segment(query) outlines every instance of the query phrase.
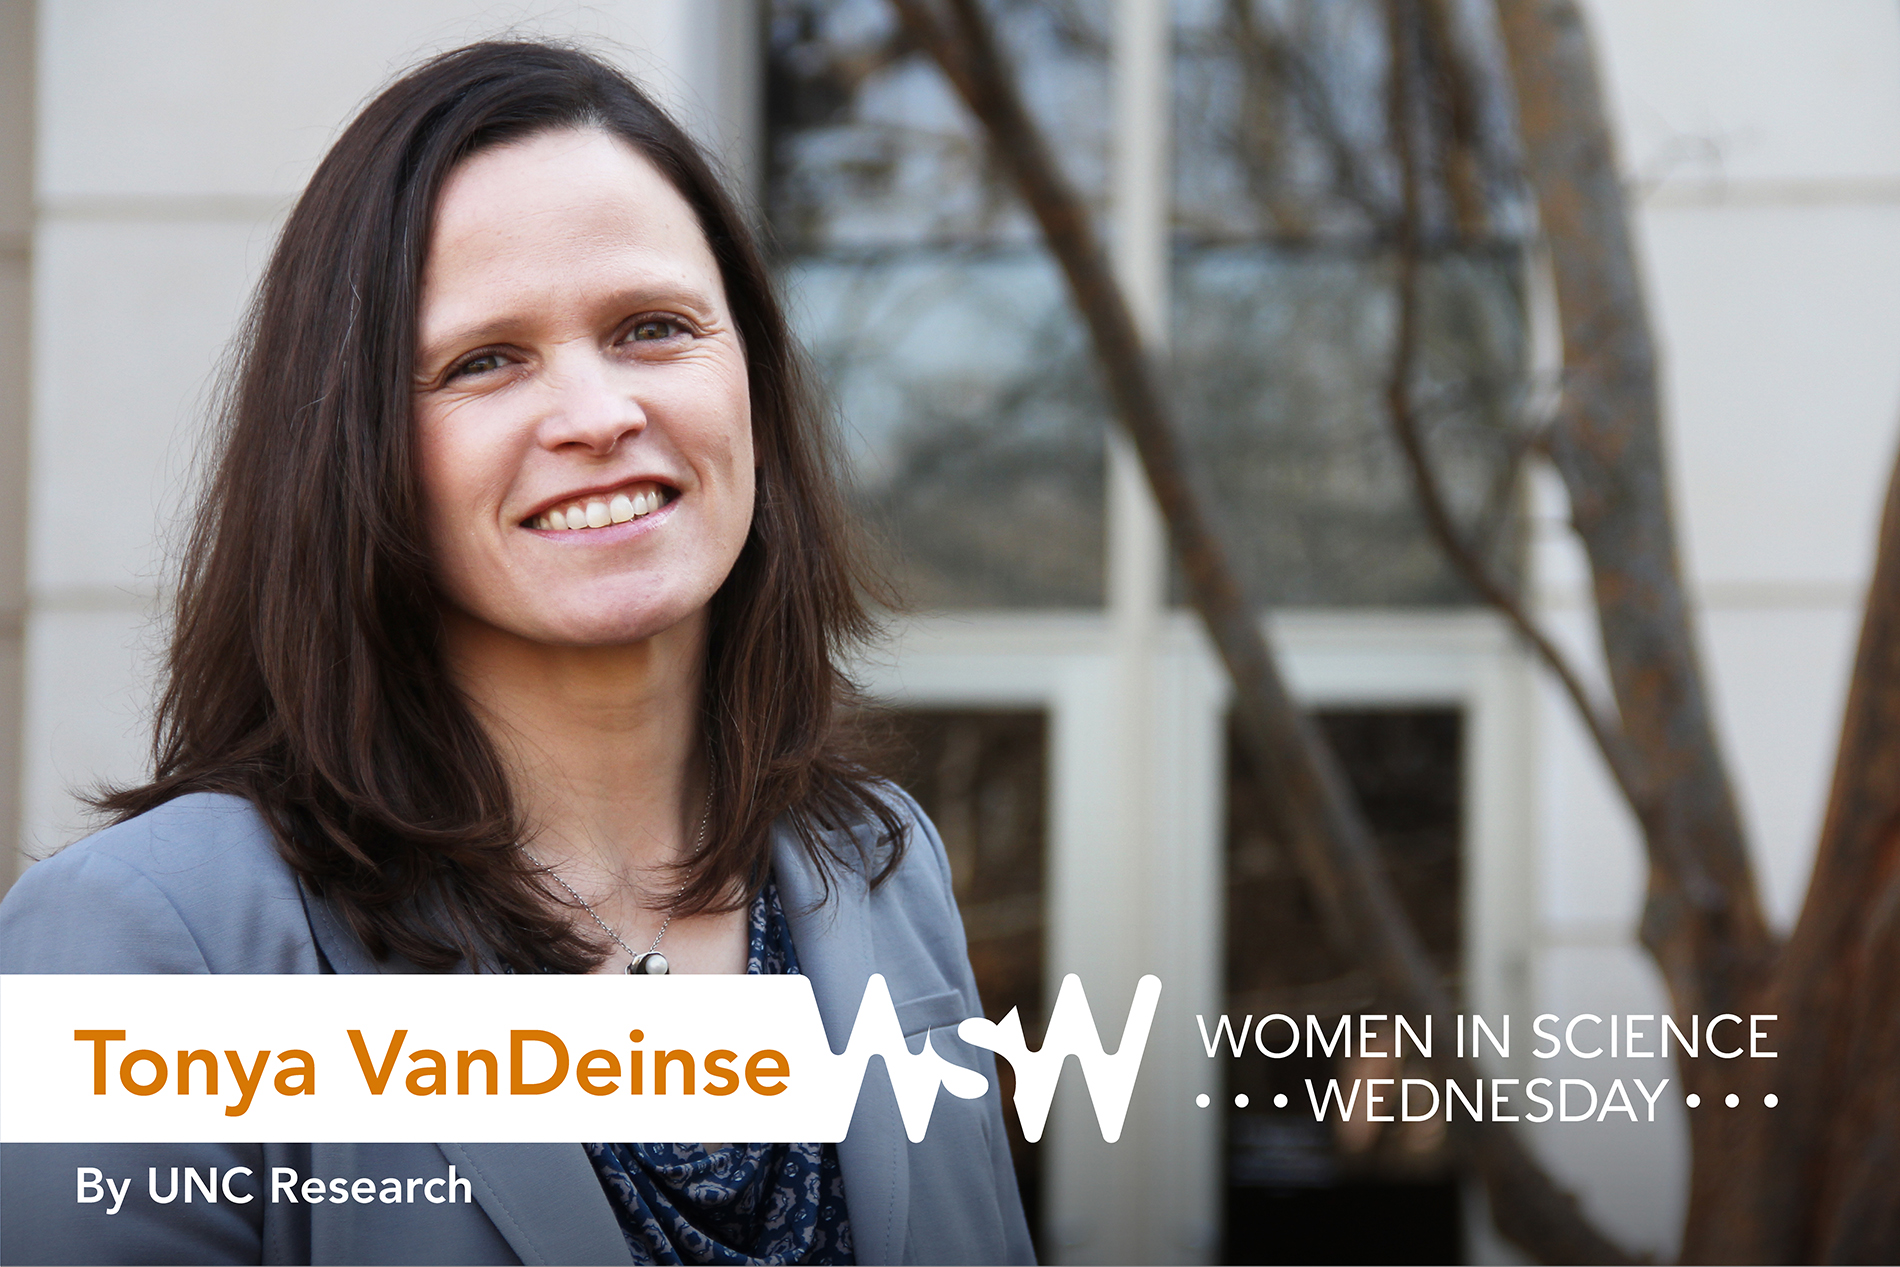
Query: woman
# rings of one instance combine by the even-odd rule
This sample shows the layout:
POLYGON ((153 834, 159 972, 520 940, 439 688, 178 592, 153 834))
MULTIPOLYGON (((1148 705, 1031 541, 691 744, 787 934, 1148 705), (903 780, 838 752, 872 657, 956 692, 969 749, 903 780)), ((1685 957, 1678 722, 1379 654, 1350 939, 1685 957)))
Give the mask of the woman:
MULTIPOLYGON (((0 967, 9 972, 805 972, 840 1045, 871 972, 884 973, 910 1035, 980 1014, 940 842, 913 802, 846 759, 832 722, 849 689, 836 658, 868 629, 827 463, 781 313, 742 221, 688 138, 627 80, 589 55, 533 44, 495 42, 428 62, 373 101, 328 154, 287 223, 254 306, 217 467, 184 566, 151 782, 101 799, 116 824, 32 869, 0 907, 0 967)), ((834 1145, 17 1146, 7 1149, 0 1255, 8 1261, 1026 1261, 1030 1255, 989 1060, 943 1031, 938 1050, 992 1075, 984 1100, 939 1102, 926 1141, 908 1145, 882 1077, 868 1076, 847 1141, 834 1145), (304 1175, 438 1174, 456 1164, 476 1204, 321 1204, 74 1205, 72 1169, 110 1152, 119 1172, 152 1165, 291 1166, 304 1175)))

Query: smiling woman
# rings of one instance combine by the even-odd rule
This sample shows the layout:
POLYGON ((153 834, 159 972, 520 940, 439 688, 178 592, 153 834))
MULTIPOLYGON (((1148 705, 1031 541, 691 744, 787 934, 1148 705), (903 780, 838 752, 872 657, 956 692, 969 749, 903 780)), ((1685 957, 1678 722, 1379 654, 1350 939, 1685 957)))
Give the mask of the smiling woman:
POLYGON ((491 42, 437 57, 388 88, 344 131, 289 218, 254 303, 214 471, 183 562, 151 781, 100 798, 115 824, 33 868, 0 905, 0 969, 9 972, 803 972, 840 1047, 872 973, 883 974, 908 1031, 992 1078, 987 1097, 938 1105, 925 1143, 905 1144, 894 1102, 869 1083, 845 1143, 87 1147, 84 1162, 126 1174, 159 1164, 330 1173, 465 1173, 476 1202, 429 1207, 203 1204, 98 1219, 70 1200, 75 1149, 40 1145, 1 1149, 0 1256, 8 1261, 987 1262, 1030 1258, 989 1056, 954 1038, 956 1021, 981 1014, 940 840, 909 797, 867 775, 845 747, 836 716, 853 695, 838 657, 871 632, 829 458, 779 306, 742 221, 691 141, 618 71, 576 50, 491 42))

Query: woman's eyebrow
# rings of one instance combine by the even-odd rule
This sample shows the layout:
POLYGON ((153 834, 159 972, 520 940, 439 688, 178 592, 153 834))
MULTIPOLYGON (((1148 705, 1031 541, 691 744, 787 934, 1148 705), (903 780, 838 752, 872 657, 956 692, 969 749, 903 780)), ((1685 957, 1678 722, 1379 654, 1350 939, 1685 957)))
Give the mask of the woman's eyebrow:
MULTIPOLYGON (((688 314, 710 320, 717 311, 717 304, 712 295, 700 287, 690 284, 653 283, 627 287, 608 294, 592 304, 601 320, 619 320, 650 308, 672 306, 686 309, 688 314)), ((487 343, 509 341, 537 322, 532 318, 516 314, 479 320, 451 328, 439 335, 425 335, 419 344, 419 360, 430 361, 454 354, 454 350, 476 347, 487 343)))
POLYGON ((458 350, 510 339, 522 329, 525 323, 518 318, 506 317, 471 323, 451 329, 439 335, 425 336, 419 343, 420 360, 427 361, 453 355, 458 350))
POLYGON ((697 284, 684 281, 656 281, 619 288, 600 300, 601 308, 608 310, 619 310, 626 315, 632 315, 639 310, 659 306, 677 306, 690 309, 698 314, 709 316, 716 310, 717 305, 713 295, 697 284))

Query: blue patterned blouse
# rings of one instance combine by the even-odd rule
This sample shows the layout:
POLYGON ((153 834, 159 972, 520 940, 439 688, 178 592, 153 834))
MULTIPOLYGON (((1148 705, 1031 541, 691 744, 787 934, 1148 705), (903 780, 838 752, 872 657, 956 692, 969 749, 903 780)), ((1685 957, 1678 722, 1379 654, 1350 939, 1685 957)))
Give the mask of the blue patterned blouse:
MULTIPOLYGON (((635 1264, 855 1264, 855 1256, 834 1144, 732 1144, 710 1153, 700 1144, 605 1143, 584 1145, 616 1214, 635 1264)), ((796 955, 775 887, 769 883, 751 906, 747 974, 798 973, 796 955)))

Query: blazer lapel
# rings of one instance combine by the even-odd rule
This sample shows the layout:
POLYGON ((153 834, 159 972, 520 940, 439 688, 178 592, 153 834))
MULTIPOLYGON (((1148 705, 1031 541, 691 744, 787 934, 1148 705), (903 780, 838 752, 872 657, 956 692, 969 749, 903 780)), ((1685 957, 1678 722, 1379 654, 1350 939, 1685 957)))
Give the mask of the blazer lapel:
POLYGON ((437 1145, 448 1160, 469 1178, 474 1197, 524 1264, 632 1263, 624 1235, 582 1147, 574 1144, 444 1144, 437 1145))
MULTIPOLYGON (((525 1264, 607 1263, 629 1264, 633 1261, 609 1201, 581 1144, 471 1144, 439 1143, 440 1152, 469 1180, 475 1200, 525 1264)), ((414 973, 419 969, 398 957, 380 963, 371 958, 328 901, 304 891, 307 916, 321 955, 331 971, 341 974, 414 973)))
MULTIPOLYGON (((834 877, 829 900, 814 866, 791 831, 781 826, 774 835, 774 875, 802 972, 811 983, 831 1048, 840 1052, 848 1042, 866 983, 875 966, 869 895, 857 872, 834 877)), ((847 1136, 837 1147, 857 1261, 868 1264, 902 1262, 908 1235, 909 1181, 907 1140, 882 1061, 867 1067, 847 1136)))
MULTIPOLYGON (((420 974, 426 971, 403 957, 393 954, 381 961, 374 959, 351 930, 332 902, 300 885, 299 892, 319 955, 327 971, 338 974, 378 975, 383 974, 420 974)), ((465 973, 473 970, 465 962, 448 971, 455 973, 465 973)))
POLYGON ((413 967, 377 962, 349 930, 330 902, 300 884, 299 892, 304 904, 307 919, 321 959, 331 973, 350 975, 372 975, 395 971, 416 971, 413 967))

